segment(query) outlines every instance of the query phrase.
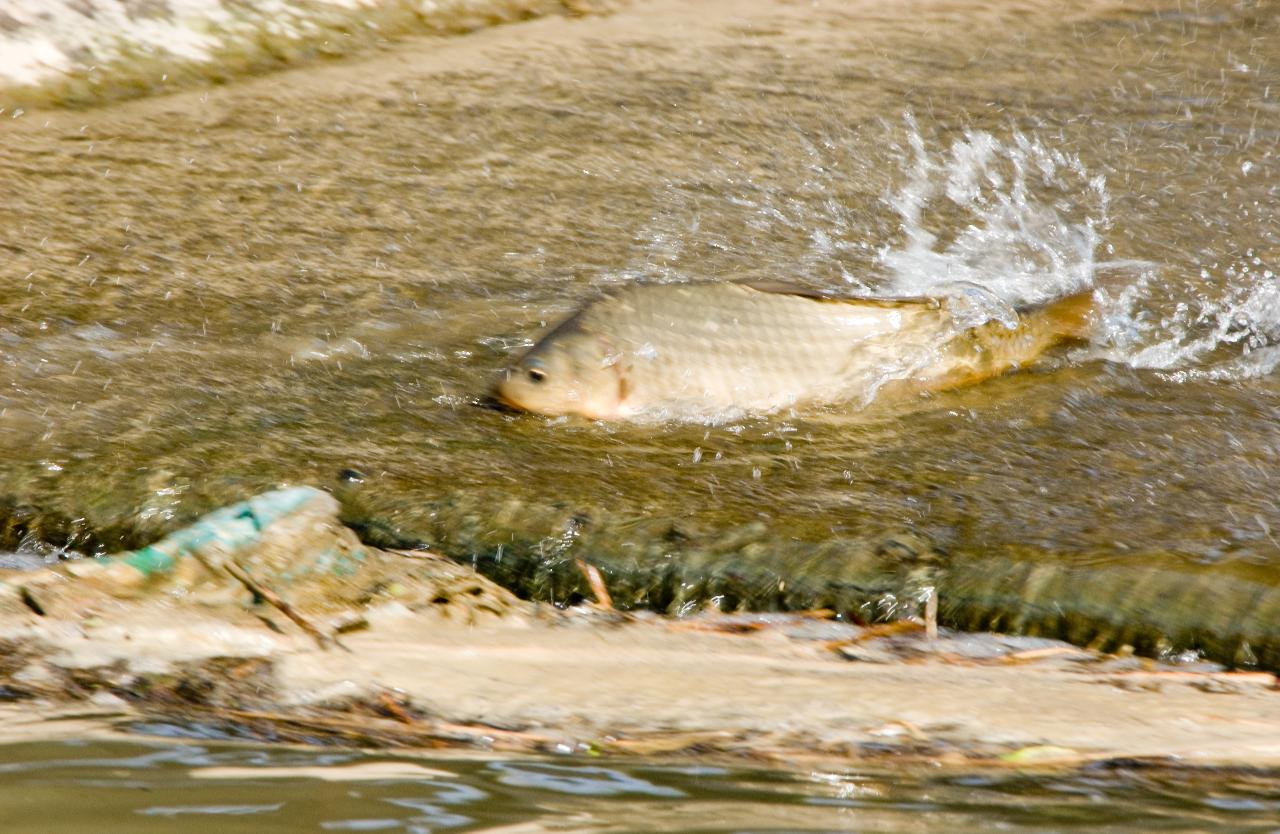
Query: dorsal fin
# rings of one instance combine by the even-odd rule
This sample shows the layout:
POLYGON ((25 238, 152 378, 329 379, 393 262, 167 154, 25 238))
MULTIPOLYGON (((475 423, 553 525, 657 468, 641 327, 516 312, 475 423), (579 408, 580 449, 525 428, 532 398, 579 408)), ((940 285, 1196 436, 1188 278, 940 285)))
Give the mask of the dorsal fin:
POLYGON ((883 307, 924 306, 936 309, 942 305, 942 299, 927 296, 913 297, 849 296, 828 295, 809 288, 780 281, 752 281, 739 284, 762 293, 789 295, 830 303, 853 303, 883 307))

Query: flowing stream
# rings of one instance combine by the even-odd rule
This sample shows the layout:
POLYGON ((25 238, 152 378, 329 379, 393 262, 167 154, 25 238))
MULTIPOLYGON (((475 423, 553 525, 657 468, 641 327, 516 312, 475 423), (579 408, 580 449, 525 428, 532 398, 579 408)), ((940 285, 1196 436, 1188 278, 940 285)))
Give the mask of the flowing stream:
POLYGON ((409 759, 334 751, 269 749, 201 743, 81 741, 0 746, 0 818, 9 830, 39 834, 89 829, 104 834, 275 832, 327 831, 450 832, 778 832, 1039 832, 1219 832, 1237 834, 1274 832, 1279 809, 1272 778, 1261 774, 1150 773, 1139 770, 1101 770, 1068 776, 996 774, 960 776, 822 770, 782 772, 691 766, 563 760, 409 759))
POLYGON ((863 620, 914 610, 923 588, 938 587, 944 622, 1049 633, 1160 652, 1202 651, 1226 662, 1280 667, 1280 223, 1280 10, 1275 3, 1049 2, 796 5, 754 0, 748 3, 638 3, 607 17, 541 19, 458 37, 407 39, 379 54, 86 110, 8 110, 0 116, 0 523, 11 563, 139 545, 217 506, 282 483, 312 483, 340 492, 353 522, 372 539, 426 543, 533 596, 569 601, 585 592, 574 559, 599 564, 619 603, 660 608, 833 606, 863 620), (1013 306, 1092 286, 1104 315, 1094 339, 1014 375, 893 408, 855 404, 701 425, 606 425, 503 414, 481 406, 496 371, 544 328, 603 288, 626 281, 781 279, 832 292, 960 295, 976 321, 1005 317, 1013 306))

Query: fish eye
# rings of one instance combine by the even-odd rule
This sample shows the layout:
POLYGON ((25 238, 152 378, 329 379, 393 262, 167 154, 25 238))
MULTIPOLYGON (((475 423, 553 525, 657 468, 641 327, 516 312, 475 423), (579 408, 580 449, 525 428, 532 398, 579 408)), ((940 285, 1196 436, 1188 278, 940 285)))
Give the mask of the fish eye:
POLYGON ((545 380, 547 375, 545 371, 537 368, 531 368, 526 371, 527 378, 532 382, 536 384, 540 384, 545 380))

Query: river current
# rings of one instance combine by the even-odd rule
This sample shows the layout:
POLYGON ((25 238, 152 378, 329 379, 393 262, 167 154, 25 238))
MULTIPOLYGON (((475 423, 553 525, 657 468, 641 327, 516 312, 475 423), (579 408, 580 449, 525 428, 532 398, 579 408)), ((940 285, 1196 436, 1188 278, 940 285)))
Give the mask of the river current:
POLYGON ((253 748, 202 743, 77 741, 11 744, 0 747, 0 818, 9 830, 33 834, 91 829, 102 834, 164 832, 408 832, 501 832, 525 834, 548 832, 887 832, 1072 832, 1272 832, 1279 810, 1272 781, 1259 774, 1149 773, 1121 768, 1070 775, 989 774, 968 776, 822 770, 782 772, 692 765, 536 760, 368 756, 351 752, 253 748))
POLYGON ((407 39, 382 54, 91 109, 7 111, 0 120, 0 474, 7 545, 38 557, 136 546, 219 505, 286 482, 336 489, 367 536, 429 546, 477 565, 528 595, 568 601, 585 592, 574 559, 598 563, 618 602, 679 611, 689 606, 834 607, 865 620, 913 609, 918 589, 939 585, 944 620, 1137 643, 1143 651, 1205 650, 1224 661, 1280 663, 1280 507, 1276 479, 1280 442, 1280 225, 1280 20, 1275 3, 1040 3, 756 3, 638 3, 606 18, 540 20, 452 38, 407 39), (482 406, 494 374, 551 323, 605 288, 629 281, 781 279, 832 292, 962 295, 977 321, 1074 289, 1094 287, 1104 313, 1095 338, 1014 375, 893 408, 832 408, 749 417, 707 425, 621 426, 507 415, 482 406), (1041 567, 1064 595, 1045 602, 1041 567))

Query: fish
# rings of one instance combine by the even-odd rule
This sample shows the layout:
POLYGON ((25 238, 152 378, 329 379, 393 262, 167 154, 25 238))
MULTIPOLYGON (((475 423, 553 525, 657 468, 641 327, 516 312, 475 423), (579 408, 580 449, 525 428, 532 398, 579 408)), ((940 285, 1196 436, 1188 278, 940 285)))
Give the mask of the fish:
POLYGON ((966 326, 957 299, 949 297, 885 298, 870 296, 829 296, 785 284, 698 282, 674 284, 636 284, 607 292, 555 326, 504 370, 493 393, 507 407, 548 416, 576 415, 595 420, 718 420, 808 405, 850 403, 865 405, 879 398, 938 391, 973 384, 1023 366, 1063 341, 1086 339, 1094 318, 1093 295, 1087 291, 1017 311, 1013 319, 966 326))

